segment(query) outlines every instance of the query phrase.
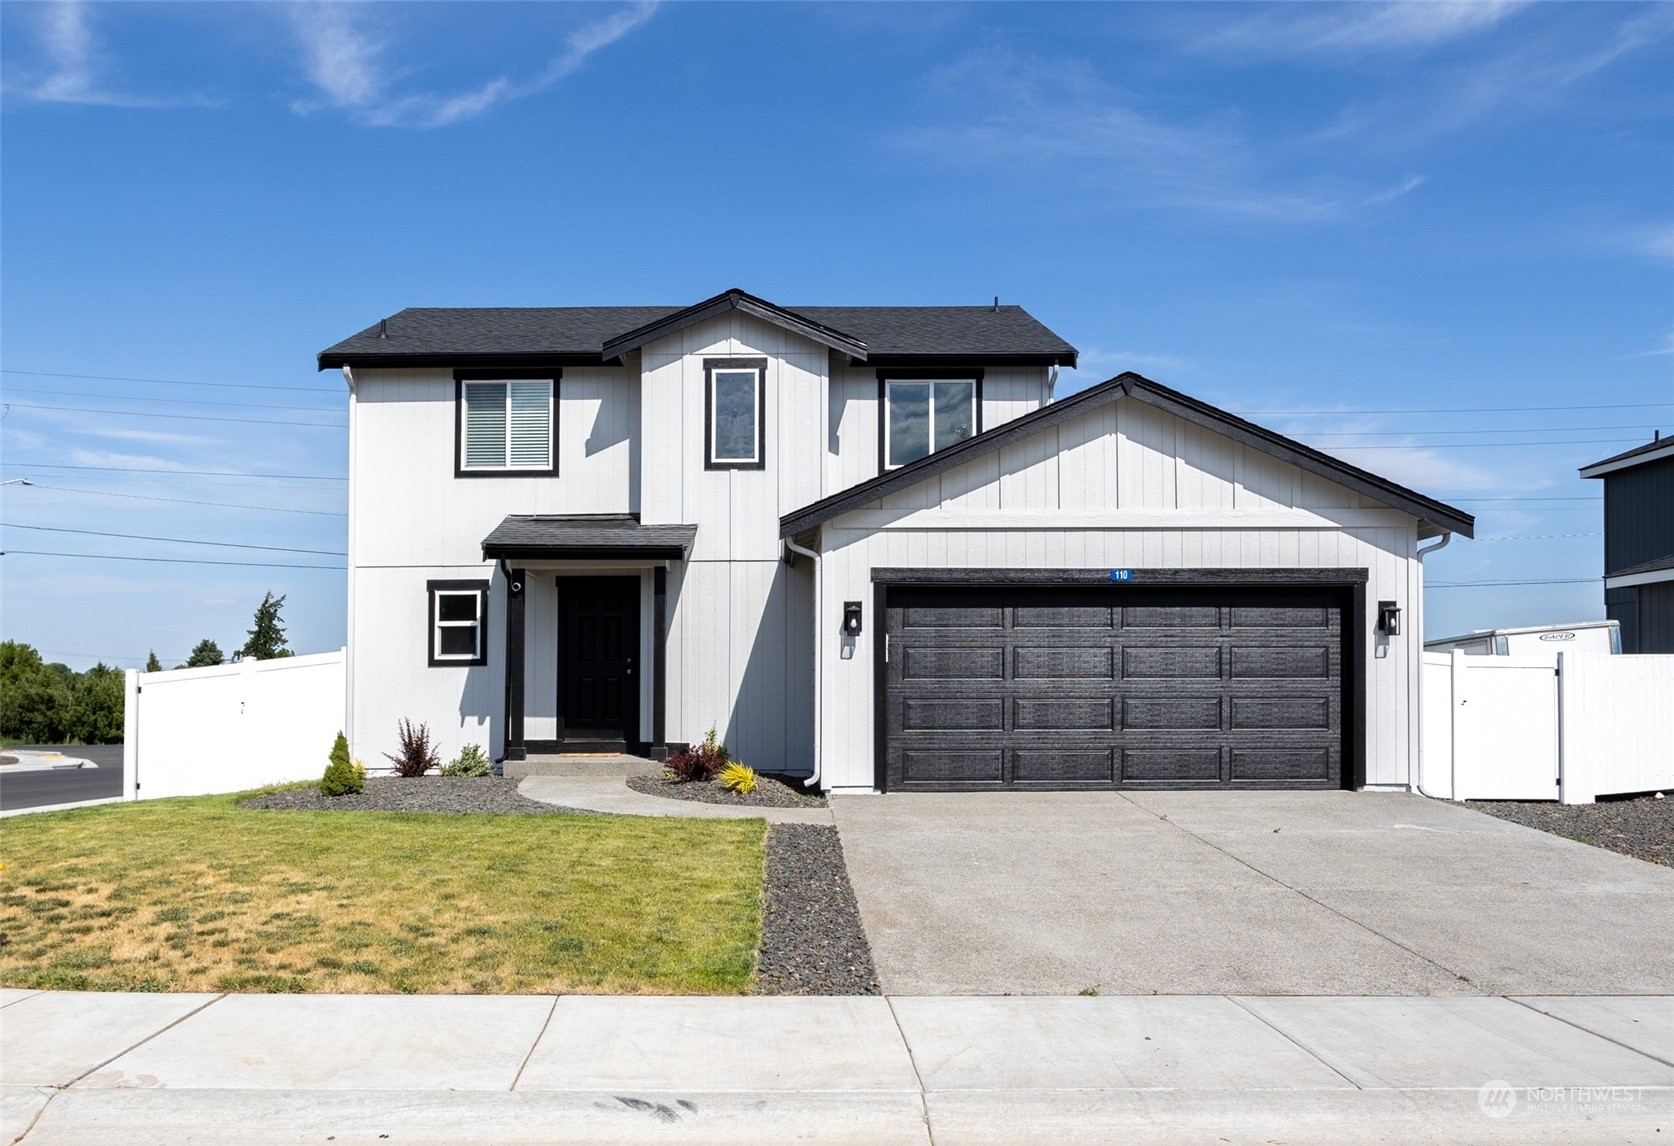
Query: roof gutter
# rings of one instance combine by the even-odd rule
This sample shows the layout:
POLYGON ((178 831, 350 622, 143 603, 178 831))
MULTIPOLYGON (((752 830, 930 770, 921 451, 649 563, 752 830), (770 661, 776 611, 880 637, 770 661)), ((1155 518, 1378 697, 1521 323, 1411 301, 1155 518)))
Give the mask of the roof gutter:
POLYGON ((786 538, 783 542, 789 552, 806 556, 814 563, 815 598, 814 605, 814 648, 816 663, 815 688, 815 739, 813 769, 812 775, 804 782, 804 787, 814 787, 820 784, 823 770, 823 706, 821 694, 825 664, 823 653, 822 599, 824 590, 823 579, 820 574, 821 558, 817 552, 799 545, 792 539, 786 538))

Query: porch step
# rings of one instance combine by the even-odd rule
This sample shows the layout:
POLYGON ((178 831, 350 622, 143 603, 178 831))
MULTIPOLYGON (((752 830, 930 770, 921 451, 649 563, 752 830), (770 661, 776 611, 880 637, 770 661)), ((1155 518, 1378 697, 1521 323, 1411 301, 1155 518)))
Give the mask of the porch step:
POLYGON ((653 775, 661 772, 663 766, 656 761, 625 754, 537 754, 521 761, 504 760, 501 774, 509 778, 521 779, 533 776, 606 776, 653 775))
POLYGON ((559 743, 557 755, 626 755, 628 746, 625 740, 615 739, 582 740, 574 739, 567 739, 559 743))

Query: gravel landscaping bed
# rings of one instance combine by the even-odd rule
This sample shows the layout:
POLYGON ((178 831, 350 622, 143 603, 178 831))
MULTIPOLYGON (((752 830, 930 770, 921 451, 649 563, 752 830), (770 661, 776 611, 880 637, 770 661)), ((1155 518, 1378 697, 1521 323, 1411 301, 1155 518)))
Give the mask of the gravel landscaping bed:
POLYGON ((1659 799, 1647 796, 1578 805, 1564 805, 1546 802, 1469 801, 1466 806, 1497 817, 1650 862, 1674 866, 1674 798, 1659 799))
POLYGON ((528 799, 517 793, 518 780, 500 777, 458 777, 426 776, 409 778, 368 778, 363 793, 325 798, 315 787, 288 790, 242 801, 241 808, 318 811, 386 811, 452 813, 568 814, 595 815, 599 813, 557 806, 528 799))
POLYGON ((732 806, 790 808, 827 806, 827 800, 823 795, 811 794, 802 785, 801 779, 758 773, 758 786, 749 796, 742 796, 713 781, 680 782, 661 775, 628 776, 626 781, 629 788, 639 793, 676 799, 732 806))
POLYGON ((760 995, 877 995, 881 991, 844 861, 837 829, 818 825, 772 825, 768 834, 762 934, 754 993, 760 995))

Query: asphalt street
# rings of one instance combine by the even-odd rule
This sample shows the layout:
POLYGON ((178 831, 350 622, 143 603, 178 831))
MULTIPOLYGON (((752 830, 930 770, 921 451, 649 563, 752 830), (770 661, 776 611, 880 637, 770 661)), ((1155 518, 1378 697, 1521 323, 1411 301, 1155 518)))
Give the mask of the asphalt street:
POLYGON ((20 745, 12 747, 39 751, 56 750, 69 756, 83 758, 98 764, 97 768, 64 769, 18 772, 0 766, 0 811, 39 807, 119 796, 123 794, 123 745, 20 745))

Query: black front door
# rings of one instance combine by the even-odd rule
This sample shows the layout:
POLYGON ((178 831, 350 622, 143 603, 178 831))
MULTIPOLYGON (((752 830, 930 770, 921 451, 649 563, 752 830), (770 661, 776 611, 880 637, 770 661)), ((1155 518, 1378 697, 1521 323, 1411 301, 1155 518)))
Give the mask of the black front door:
POLYGON ((560 738, 566 741, 638 741, 639 578, 633 577, 560 577, 559 582, 559 688, 558 707, 560 738))

